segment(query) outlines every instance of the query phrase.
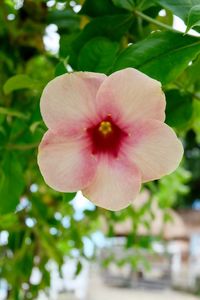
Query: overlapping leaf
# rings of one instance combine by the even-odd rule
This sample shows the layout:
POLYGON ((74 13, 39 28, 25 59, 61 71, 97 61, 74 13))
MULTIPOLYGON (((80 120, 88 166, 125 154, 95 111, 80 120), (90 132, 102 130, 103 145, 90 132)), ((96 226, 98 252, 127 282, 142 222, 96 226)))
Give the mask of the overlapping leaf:
POLYGON ((178 33, 165 31, 166 32, 160 32, 154 33, 148 37, 148 38, 130 46, 123 51, 119 56, 114 65, 112 71, 114 71, 129 67, 133 67, 138 69, 150 76, 160 81, 164 84, 168 83, 175 79, 188 65, 188 63, 196 57, 200 52, 200 40, 194 37, 190 36, 184 36, 178 33))

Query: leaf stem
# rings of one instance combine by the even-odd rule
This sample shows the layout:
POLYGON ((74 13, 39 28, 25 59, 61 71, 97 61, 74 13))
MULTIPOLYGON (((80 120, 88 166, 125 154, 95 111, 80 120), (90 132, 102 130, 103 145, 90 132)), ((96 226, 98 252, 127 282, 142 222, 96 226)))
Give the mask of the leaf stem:
POLYGON ((146 15, 141 12, 137 10, 134 10, 134 13, 138 16, 147 21, 150 23, 154 24, 167 30, 169 30, 174 32, 178 32, 183 34, 183 33, 177 30, 172 27, 157 20, 150 17, 151 16, 146 15))
POLYGON ((23 150, 27 151, 25 150, 30 150, 38 147, 39 144, 37 143, 34 143, 30 144, 8 144, 6 145, 6 149, 11 150, 23 150))

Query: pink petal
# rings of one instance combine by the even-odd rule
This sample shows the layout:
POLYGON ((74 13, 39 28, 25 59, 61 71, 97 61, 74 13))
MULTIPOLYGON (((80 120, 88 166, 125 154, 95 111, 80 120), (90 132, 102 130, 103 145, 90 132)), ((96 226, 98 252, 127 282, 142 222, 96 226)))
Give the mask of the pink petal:
POLYGON ((113 114, 113 110, 114 110, 115 118, 118 117, 124 121, 132 121, 138 119, 143 119, 150 118, 159 120, 164 121, 165 117, 165 113, 164 112, 166 103, 164 94, 162 91, 160 82, 153 79, 135 69, 131 68, 128 68, 123 70, 115 72, 104 80, 98 91, 97 96, 97 103, 99 110, 102 114, 113 114), (116 108, 118 112, 115 112, 116 108))
POLYGON ((42 94, 40 105, 41 111, 42 116, 47 127, 53 130, 65 127, 74 126, 78 120, 82 121, 82 125, 84 128, 84 124, 82 120, 86 120, 90 117, 95 113, 95 98, 99 87, 106 77, 106 75, 102 74, 86 72, 79 72, 75 73, 65 74, 64 75, 57 77, 48 83, 42 94))
POLYGON ((137 167, 133 163, 125 161, 116 160, 108 161, 105 158, 100 161, 98 166, 96 175, 94 180, 89 187, 83 190, 83 194, 90 200, 98 206, 111 210, 116 211, 124 208, 128 206, 134 199, 138 194, 140 189, 141 183, 141 176, 139 171, 137 167))
POLYGON ((138 122, 132 129, 130 140, 131 142, 128 149, 126 149, 129 159, 136 163, 142 174, 142 178, 143 182, 158 179, 163 176, 169 174, 175 170, 178 166, 182 158, 183 154, 183 147, 181 143, 178 139, 174 131, 170 127, 163 123, 159 121, 155 120, 148 120, 143 122, 138 122))
POLYGON ((45 180, 48 185, 56 190, 63 192, 72 192, 77 191, 88 186, 94 178, 96 167, 96 162, 94 158, 88 150, 87 141, 83 138, 71 139, 63 135, 58 135, 50 131, 47 131, 43 138, 41 143, 39 147, 38 160, 39 167, 42 174, 45 180))

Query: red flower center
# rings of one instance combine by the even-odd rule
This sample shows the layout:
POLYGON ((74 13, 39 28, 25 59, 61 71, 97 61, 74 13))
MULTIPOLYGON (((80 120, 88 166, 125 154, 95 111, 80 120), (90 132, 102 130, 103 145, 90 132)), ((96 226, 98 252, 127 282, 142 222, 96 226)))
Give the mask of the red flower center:
POLYGON ((88 133, 92 143, 92 154, 97 154, 104 153, 109 154, 117 158, 122 142, 127 135, 127 133, 121 129, 118 125, 115 124, 110 116, 109 116, 103 120, 96 125, 93 126, 88 129, 87 130, 88 133))

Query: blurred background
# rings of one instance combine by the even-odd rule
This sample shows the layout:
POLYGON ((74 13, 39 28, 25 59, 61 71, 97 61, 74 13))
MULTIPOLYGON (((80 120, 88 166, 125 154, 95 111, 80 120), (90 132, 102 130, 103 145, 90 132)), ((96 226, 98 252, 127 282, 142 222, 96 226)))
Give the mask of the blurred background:
POLYGON ((200 41, 199 37, 200 11, 200 1, 134 0, 84 0, 77 1, 57 0, 1 0, 0 9, 0 299, 29 299, 104 300, 112 298, 128 300, 135 299, 155 299, 196 300, 200 294, 200 76, 200 41), (37 147, 46 129, 39 112, 39 99, 44 86, 54 77, 75 70, 102 72, 108 74, 128 66, 135 67, 162 82, 167 101, 166 122, 173 127, 183 142, 185 153, 181 166, 172 174, 161 179, 144 185, 140 195, 128 208, 118 212, 112 212, 96 207, 82 196, 81 192, 64 194, 56 192, 48 187, 43 180, 37 166, 37 147))

